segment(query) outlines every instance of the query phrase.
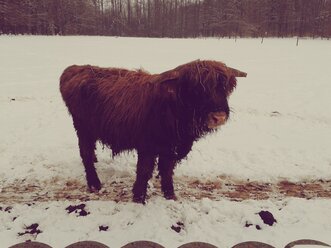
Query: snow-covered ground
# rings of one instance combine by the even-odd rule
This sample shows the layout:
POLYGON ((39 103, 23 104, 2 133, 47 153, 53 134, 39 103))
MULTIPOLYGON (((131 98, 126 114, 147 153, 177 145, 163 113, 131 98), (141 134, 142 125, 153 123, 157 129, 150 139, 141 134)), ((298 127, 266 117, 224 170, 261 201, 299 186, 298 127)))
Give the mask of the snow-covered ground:
MULTIPOLYGON (((248 72, 248 77, 239 79, 237 88, 230 99, 230 105, 234 111, 229 122, 218 132, 208 136, 196 143, 191 154, 175 171, 177 180, 185 176, 204 180, 222 177, 275 183, 284 180, 299 182, 305 180, 331 180, 331 40, 301 40, 297 48, 295 39, 265 39, 262 45, 259 39, 220 39, 160 39, 93 37, 62 37, 0 36, 0 194, 7 194, 1 190, 9 185, 29 183, 41 185, 51 193, 53 185, 66 185, 72 178, 84 185, 85 181, 83 167, 80 160, 76 137, 71 120, 63 103, 58 88, 58 79, 63 69, 72 64, 92 64, 102 66, 124 67, 130 69, 142 67, 152 73, 158 73, 196 59, 220 60, 230 66, 248 72)), ((222 247, 230 247, 242 241, 256 240, 280 247, 294 240, 304 238, 316 239, 331 244, 331 199, 302 199, 292 198, 272 199, 261 201, 251 200, 236 202, 225 199, 219 201, 184 199, 175 202, 152 196, 145 207, 128 202, 100 201, 85 201, 87 211, 91 213, 84 217, 68 214, 65 208, 82 202, 59 201, 55 202, 37 202, 33 205, 13 202, 0 202, 0 234, 1 246, 5 247, 34 237, 30 235, 18 235, 27 226, 38 222, 41 232, 34 239, 59 248, 81 240, 95 240, 113 247, 119 247, 131 241, 147 239, 171 248, 192 241, 204 241, 222 247), (257 213, 262 210, 268 210, 273 213, 278 222, 272 226, 265 225, 257 213), (179 233, 170 228, 178 222, 183 224, 179 233), (98 231, 101 225, 110 226, 107 231, 98 231), (13 207, 10 211, 4 211, 8 206, 13 207), (253 225, 245 228, 246 222, 253 225), (257 231, 256 224, 263 228, 257 231)), ((108 182, 122 178, 135 178, 135 153, 124 154, 111 160, 110 151, 99 146, 97 167, 102 182, 108 182)))

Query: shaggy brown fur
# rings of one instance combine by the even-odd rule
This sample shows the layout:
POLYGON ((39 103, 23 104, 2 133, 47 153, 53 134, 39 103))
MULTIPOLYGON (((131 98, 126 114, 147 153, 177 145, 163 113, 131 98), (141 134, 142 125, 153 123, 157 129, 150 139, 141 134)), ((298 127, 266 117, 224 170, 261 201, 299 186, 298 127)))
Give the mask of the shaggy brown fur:
POLYGON ((133 188, 134 201, 143 203, 146 197, 147 183, 151 177, 158 157, 158 166, 161 177, 161 184, 164 195, 167 199, 175 199, 173 184, 173 170, 177 162, 187 156, 191 149, 193 142, 216 127, 225 123, 229 116, 229 109, 227 98, 236 86, 236 76, 240 76, 237 71, 220 62, 197 60, 161 74, 150 74, 141 70, 134 71, 115 68, 102 68, 88 65, 80 66, 74 65, 67 68, 63 73, 60 80, 60 89, 63 98, 73 119, 79 142, 80 154, 85 167, 87 182, 90 189, 100 190, 101 184, 93 164, 97 161, 95 153, 95 142, 99 141, 111 148, 114 155, 126 150, 137 150, 138 156, 136 181, 133 188))

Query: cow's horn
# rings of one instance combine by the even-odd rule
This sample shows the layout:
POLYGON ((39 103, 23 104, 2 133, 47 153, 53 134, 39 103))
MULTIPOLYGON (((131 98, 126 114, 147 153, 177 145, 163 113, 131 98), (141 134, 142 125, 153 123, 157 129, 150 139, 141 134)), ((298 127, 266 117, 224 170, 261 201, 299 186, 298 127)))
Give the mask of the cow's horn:
POLYGON ((239 70, 229 67, 228 68, 228 69, 231 73, 233 75, 236 77, 246 77, 247 75, 247 73, 245 72, 243 72, 239 70))

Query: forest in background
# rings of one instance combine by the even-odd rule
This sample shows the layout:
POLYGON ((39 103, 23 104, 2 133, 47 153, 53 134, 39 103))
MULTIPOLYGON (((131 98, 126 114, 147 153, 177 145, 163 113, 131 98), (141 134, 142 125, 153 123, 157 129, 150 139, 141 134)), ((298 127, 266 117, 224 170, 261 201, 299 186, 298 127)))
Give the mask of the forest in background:
POLYGON ((152 37, 291 37, 296 36, 301 37, 305 36, 312 37, 331 37, 331 0, 0 0, 0 34, 64 35, 98 35, 152 37))

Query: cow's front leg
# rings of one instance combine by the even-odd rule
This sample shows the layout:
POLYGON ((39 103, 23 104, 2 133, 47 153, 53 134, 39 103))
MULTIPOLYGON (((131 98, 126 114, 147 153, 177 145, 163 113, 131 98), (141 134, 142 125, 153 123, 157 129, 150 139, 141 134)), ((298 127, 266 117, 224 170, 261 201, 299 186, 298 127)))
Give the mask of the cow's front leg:
POLYGON ((136 180, 133 187, 133 201, 138 203, 142 203, 145 204, 145 202, 147 191, 147 185, 149 180, 152 176, 155 164, 156 156, 141 152, 138 151, 138 158, 136 176, 136 180))
POLYGON ((164 197, 169 200, 176 200, 176 196, 174 192, 173 179, 173 171, 176 165, 176 160, 174 156, 170 155, 162 155, 162 153, 159 157, 159 162, 158 167, 161 178, 161 187, 164 194, 164 197))

